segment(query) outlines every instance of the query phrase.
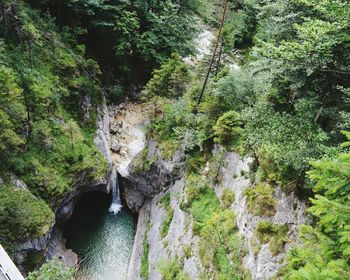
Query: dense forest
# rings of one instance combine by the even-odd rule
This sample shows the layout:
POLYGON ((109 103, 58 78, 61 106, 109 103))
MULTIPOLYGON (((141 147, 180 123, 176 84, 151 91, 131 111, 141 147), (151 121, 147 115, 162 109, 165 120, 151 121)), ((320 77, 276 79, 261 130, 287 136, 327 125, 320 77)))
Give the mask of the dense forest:
MULTIPOLYGON (((54 222, 54 212, 70 191, 81 174, 88 174, 87 179, 93 181, 105 176, 109 165, 94 144, 95 124, 102 102, 117 104, 126 98, 147 103, 162 114, 155 115, 147 129, 147 136, 156 140, 165 157, 172 157, 178 149, 185 151, 187 157, 186 174, 189 178, 186 193, 187 199, 182 208, 192 214, 203 251, 217 250, 203 257, 203 262, 213 263, 206 279, 249 279, 239 264, 240 252, 236 245, 238 238, 231 220, 233 214, 219 205, 210 186, 199 179, 199 169, 213 158, 212 150, 217 144, 253 160, 249 177, 256 187, 245 194, 253 212, 266 211, 273 208, 272 189, 278 185, 287 193, 293 192, 308 205, 309 223, 300 228, 300 244, 287 252, 286 264, 277 274, 283 279, 350 279, 350 204, 349 199, 350 177, 350 70, 350 2, 343 0, 229 0, 216 55, 209 73, 210 56, 206 57, 195 66, 188 65, 183 58, 195 53, 195 38, 203 25, 214 30, 219 29, 225 1, 133 0, 86 0, 38 1, 2 0, 0 6, 0 242, 10 254, 15 255, 17 243, 46 234, 54 222), (213 230, 221 232, 225 247, 214 238, 213 230), (25 182, 28 189, 18 187, 18 178, 25 182), (208 72, 210 81, 203 90, 203 83, 208 72), (226 259, 227 255, 234 256, 235 264, 226 259), (257 209, 259 202, 267 207, 257 209)), ((72 279, 73 271, 65 269, 57 260, 44 264, 40 270, 29 275, 28 279, 72 279)), ((161 267, 164 279, 187 279, 177 263, 161 267)), ((283 235, 283 229, 261 224, 261 235, 283 235)), ((232 200, 231 194, 227 193, 225 199, 232 200)))

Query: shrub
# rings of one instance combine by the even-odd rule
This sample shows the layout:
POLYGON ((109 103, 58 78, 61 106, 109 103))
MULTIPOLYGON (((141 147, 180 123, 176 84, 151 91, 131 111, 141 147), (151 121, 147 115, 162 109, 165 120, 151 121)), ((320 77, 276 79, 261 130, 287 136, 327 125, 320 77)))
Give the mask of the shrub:
MULTIPOLYGON (((185 191, 186 201, 186 210, 191 214, 193 222, 193 232, 200 237, 199 244, 199 251, 201 262, 205 270, 204 275, 204 279, 234 279, 243 273, 241 268, 240 259, 241 250, 239 236, 237 231, 234 213, 221 207, 219 199, 217 198, 214 190, 207 185, 199 175, 191 175, 188 179, 185 191)), ((229 200, 232 199, 232 194, 228 195, 229 200)))
POLYGON ((186 184, 184 194, 185 194, 182 201, 180 205, 181 209, 185 211, 188 211, 195 199, 198 199, 203 193, 206 188, 206 183, 201 179, 200 175, 196 174, 191 174, 186 177, 186 184))
POLYGON ((178 260, 169 260, 167 261, 162 261, 158 264, 157 268, 161 274, 163 280, 190 280, 190 277, 183 271, 183 267, 178 260))
POLYGON ((168 234, 169 228, 173 218, 174 212, 175 211, 171 208, 170 201, 170 193, 168 192, 162 197, 160 202, 165 210, 167 215, 163 221, 160 230, 160 234, 161 238, 163 238, 168 234))
POLYGON ((211 272, 212 279, 232 279, 241 273, 240 258, 240 242, 238 233, 236 230, 235 215, 229 210, 223 210, 222 208, 218 208, 214 213, 213 211, 210 218, 200 232, 199 251, 202 264, 207 270, 211 272))
POLYGON ((165 219, 163 221, 160 230, 160 234, 161 238, 164 238, 168 234, 169 228, 173 218, 174 212, 173 208, 172 210, 171 208, 168 212, 167 210, 167 215, 165 219))
POLYGON ((31 272, 26 279, 27 280, 49 280, 47 279, 54 280, 73 280, 74 278, 74 269, 66 267, 63 263, 55 259, 52 260, 47 262, 41 267, 39 271, 31 272))
POLYGON ((224 189, 221 198, 222 203, 225 209, 226 208, 230 208, 235 199, 235 194, 232 190, 228 189, 224 189))
POLYGON ((141 260, 141 276, 146 280, 148 280, 149 276, 149 263, 148 259, 149 255, 149 245, 147 239, 147 235, 146 233, 143 242, 143 254, 141 260))
POLYGON ((238 113, 234 111, 230 111, 225 113, 217 120, 216 124, 213 128, 214 134, 214 142, 230 147, 237 147, 240 143, 241 137, 243 130, 243 124, 238 113))
POLYGON ((49 231, 54 219, 54 214, 45 202, 34 197, 29 191, 12 186, 0 186, 0 239, 2 240, 2 244, 11 252, 14 246, 17 241, 22 241, 28 238, 34 238, 39 237, 45 234, 49 231))
POLYGON ((145 90, 148 98, 156 96, 162 96, 172 98, 174 98, 182 96, 186 89, 190 78, 190 74, 188 65, 182 61, 181 57, 177 54, 172 54, 171 58, 166 61, 159 69, 153 72, 153 76, 146 86, 145 90))
POLYGON ((269 216, 273 216, 277 210, 275 209, 277 202, 273 198, 274 190, 269 184, 265 183, 260 183, 253 188, 249 188, 244 191, 244 194, 247 200, 247 207, 250 212, 255 215, 262 216, 264 215, 269 216))
POLYGON ((140 153, 135 160, 134 167, 135 165, 135 173, 138 174, 141 172, 145 172, 148 171, 157 160, 158 158, 157 154, 154 154, 150 159, 148 156, 149 152, 148 147, 145 147, 140 153))
POLYGON ((269 243, 269 249, 272 255, 275 256, 279 254, 283 249, 285 244, 287 241, 287 234, 289 230, 289 229, 288 225, 283 225, 273 224, 267 221, 262 221, 258 223, 256 230, 256 236, 258 240, 262 243, 269 243))

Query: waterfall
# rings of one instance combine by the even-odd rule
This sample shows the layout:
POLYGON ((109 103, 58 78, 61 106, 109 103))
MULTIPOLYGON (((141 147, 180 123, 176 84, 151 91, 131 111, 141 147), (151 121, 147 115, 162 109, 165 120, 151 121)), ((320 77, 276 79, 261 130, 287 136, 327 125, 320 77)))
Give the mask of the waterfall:
POLYGON ((113 166, 111 174, 110 181, 112 192, 112 202, 108 212, 110 212, 116 215, 121 209, 122 207, 120 197, 119 183, 118 178, 118 174, 116 170, 113 166))

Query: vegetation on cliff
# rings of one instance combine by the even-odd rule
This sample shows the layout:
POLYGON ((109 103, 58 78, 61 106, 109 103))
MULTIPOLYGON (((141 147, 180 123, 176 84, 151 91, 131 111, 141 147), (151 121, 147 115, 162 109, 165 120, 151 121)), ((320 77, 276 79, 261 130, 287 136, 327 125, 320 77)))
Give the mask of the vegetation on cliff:
MULTIPOLYGON (((154 99, 154 105, 160 107, 162 111, 150 126, 149 135, 161 142, 167 142, 166 147, 181 147, 189 156, 189 165, 198 153, 207 154, 217 142, 232 150, 254 157, 251 178, 258 181, 258 185, 245 193, 250 211, 257 215, 274 215, 275 202, 273 198, 273 186, 280 185, 285 192, 295 192, 303 199, 311 199, 312 206, 309 210, 314 218, 311 224, 301 229, 301 238, 306 245, 290 250, 287 267, 279 273, 287 279, 344 279, 349 277, 348 257, 347 253, 349 245, 347 212, 348 202, 348 170, 347 154, 340 145, 345 139, 340 130, 349 130, 349 92, 350 60, 349 55, 350 6, 347 1, 313 0, 255 1, 230 1, 222 41, 222 48, 228 56, 235 54, 234 59, 240 58, 241 69, 225 64, 223 56, 217 55, 203 101, 197 104, 203 81, 203 65, 193 69, 190 82, 181 97, 163 93, 168 98, 154 99)), ((278 254, 285 242, 286 228, 267 223, 259 225, 257 233, 261 242, 268 242, 273 254, 278 254)), ((188 186, 186 190, 189 201, 205 199, 207 192, 201 193, 199 180, 195 180, 194 187, 188 186)), ((157 72, 152 79, 152 85, 157 85, 157 80, 170 79, 162 72, 157 72)), ((210 223, 193 223, 196 232, 210 223)), ((198 212, 203 216, 209 208, 198 212)), ((188 207, 191 203, 185 201, 183 206, 188 207)), ((148 94, 151 98, 155 88, 148 94)))
MULTIPOLYGON (((29 239, 41 237, 48 233, 54 222, 54 213, 76 184, 89 184, 106 176, 108 164, 94 143, 95 127, 99 106, 105 97, 111 102, 118 101, 131 84, 138 85, 148 79, 151 72, 170 56, 175 51, 181 55, 186 55, 193 51, 191 40, 196 32, 196 19, 202 12, 200 1, 58 1, 19 1, 5 0, 0 3, 0 200, 0 218, 1 222, 0 241, 10 253, 15 253, 19 244, 29 239), (28 189, 21 189, 18 179, 24 182, 28 189)), ((188 71, 183 67, 183 76, 188 71)))
POLYGON ((42 267, 37 271, 29 273, 28 277, 25 279, 30 280, 49 280, 47 279, 54 280, 73 280, 74 278, 74 269, 70 269, 66 267, 59 261, 55 259, 54 259, 50 261, 49 261, 42 265, 42 267))
POLYGON ((103 96, 98 77, 100 71, 97 63, 90 59, 84 58, 84 47, 76 43, 69 33, 59 31, 50 16, 40 16, 39 12, 21 2, 4 1, 2 11, 0 33, 0 140, 0 176, 6 185, 0 186, 1 198, 1 230, 0 241, 11 251, 16 249, 16 244, 31 238, 40 237, 49 231, 53 223, 53 211, 72 189, 79 176, 84 175, 89 181, 104 177, 107 171, 107 163, 93 143, 97 107, 103 96), (25 183, 29 190, 22 190, 14 186, 14 175, 25 183))
MULTIPOLYGON (((105 97, 111 102, 118 102, 131 87, 147 84, 141 97, 154 105, 154 118, 149 127, 149 136, 157 140, 165 158, 171 158, 179 148, 188 155, 186 197, 181 206, 192 216, 194 233, 200 238, 200 255, 203 266, 211 277, 219 279, 245 278, 239 261, 241 257, 234 215, 229 209, 235 199, 231 193, 224 193, 221 203, 211 186, 216 180, 204 182, 197 171, 210 159, 210 152, 216 143, 254 159, 251 176, 258 184, 245 193, 249 211, 255 215, 273 216, 275 211, 274 186, 279 184, 285 192, 295 192, 303 199, 310 199, 312 222, 301 229, 302 245, 289 251, 287 264, 280 274, 287 279, 346 279, 350 277, 349 258, 349 155, 342 130, 350 131, 350 17, 350 4, 344 0, 230 0, 221 39, 207 88, 201 92, 208 61, 207 57, 194 68, 186 64, 182 59, 193 51, 192 40, 197 31, 196 26, 198 18, 215 29, 222 9, 221 1, 156 1, 126 0, 98 1, 68 0, 13 1, 5 0, 0 3, 0 180, 0 241, 11 252, 15 252, 17 244, 29 238, 39 237, 47 233, 53 222, 53 212, 72 189, 77 179, 83 175, 90 181, 103 177, 107 170, 107 163, 93 143, 98 106, 105 97), (18 188, 14 175, 22 180, 29 189, 18 188), (31 213, 30 219, 24 219, 26 211, 31 213)), ((268 244, 273 254, 278 254, 285 243, 286 227, 268 223, 260 223, 256 233, 259 240, 268 244)), ((175 260, 163 265, 161 269, 165 278, 187 277, 181 269, 181 261, 175 260)), ((162 237, 166 237, 173 215, 168 201, 164 199, 163 204, 168 216, 162 227, 162 237)), ((148 260, 143 259, 143 277, 148 277, 148 260)), ((52 273, 48 263, 42 268, 42 273, 52 273)), ((140 171, 146 169, 155 162, 151 159, 140 171)), ((34 273, 30 277, 41 279, 34 273)))

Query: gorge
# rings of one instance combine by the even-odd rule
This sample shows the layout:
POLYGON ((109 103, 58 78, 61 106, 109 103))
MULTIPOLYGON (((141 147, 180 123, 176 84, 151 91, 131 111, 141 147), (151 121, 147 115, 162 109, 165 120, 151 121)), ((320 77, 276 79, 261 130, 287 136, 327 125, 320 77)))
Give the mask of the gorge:
POLYGON ((135 223, 136 219, 131 213, 124 209, 119 209, 118 213, 111 213, 108 208, 110 203, 109 197, 99 193, 89 193, 82 198, 77 205, 71 218, 64 226, 64 236, 67 241, 66 246, 78 254, 80 259, 78 272, 75 278, 85 280, 92 279, 101 280, 126 279, 127 270, 132 248, 136 225, 135 223))
POLYGON ((350 3, 342 0, 212 0, 168 0, 164 1, 122 0, 28 0, 1 0, 0 5, 0 244, 7 251, 0 256, 1 277, 13 278, 4 268, 10 257, 27 280, 254 280, 335 280, 350 279, 350 221, 349 217, 350 139, 350 43, 350 3))

